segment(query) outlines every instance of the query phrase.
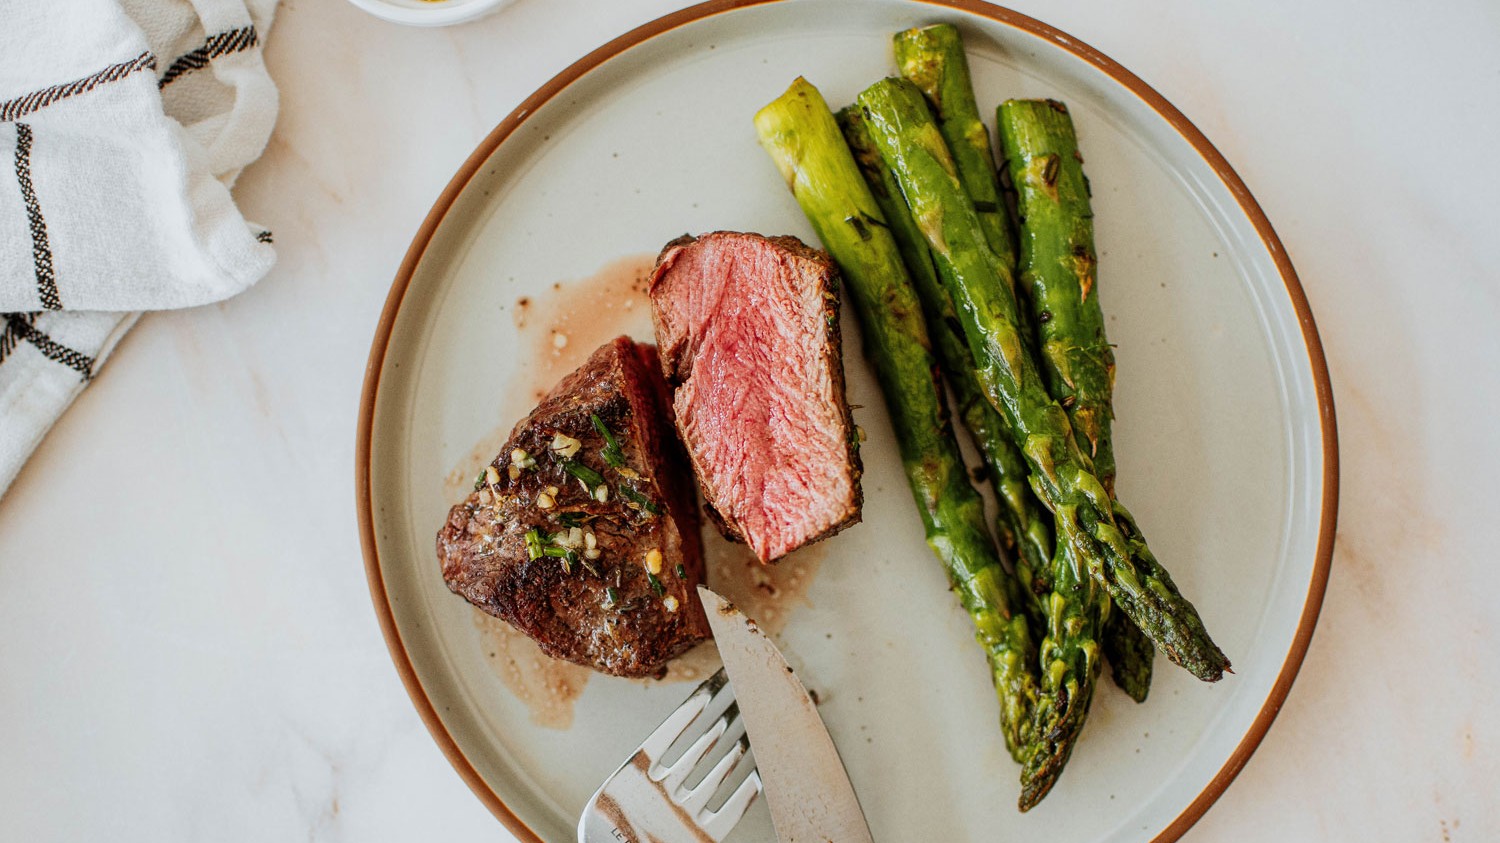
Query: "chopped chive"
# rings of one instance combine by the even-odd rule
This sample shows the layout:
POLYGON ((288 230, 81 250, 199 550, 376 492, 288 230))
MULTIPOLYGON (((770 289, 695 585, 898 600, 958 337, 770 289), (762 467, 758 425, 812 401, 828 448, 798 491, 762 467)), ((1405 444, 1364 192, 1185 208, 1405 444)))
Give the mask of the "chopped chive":
POLYGON ((578 561, 578 556, 575 550, 557 545, 548 545, 543 548, 543 554, 550 557, 563 558, 572 561, 578 561))
POLYGON ((685 566, 680 563, 675 566, 675 572, 678 578, 686 580, 685 566))
POLYGON ((590 492, 605 481, 602 475, 587 466, 570 460, 563 463, 565 470, 583 483, 590 492))
POLYGON ((474 483, 473 490, 477 492, 485 485, 486 473, 485 469, 481 469, 478 474, 474 483))
POLYGON ((599 416, 595 413, 591 413, 590 418, 592 425, 601 435, 606 441, 609 447, 618 449, 618 443, 611 432, 599 416))
POLYGON ((622 484, 620 487, 620 494, 629 500, 640 505, 640 506, 653 515, 661 515, 661 508, 647 496, 628 485, 622 484))
POLYGON ((606 594, 609 605, 613 606, 619 604, 620 600, 620 596, 618 591, 615 587, 611 586, 606 588, 606 594))
POLYGON ((544 547, 542 553, 549 557, 559 558, 563 560, 563 569, 565 573, 572 574, 572 564, 578 561, 578 557, 575 551, 555 545, 544 547))
POLYGON ((529 560, 535 560, 541 558, 544 554, 544 549, 539 531, 535 529, 531 529, 525 535, 526 544, 529 560))
POLYGON ((569 528, 576 527, 582 527, 586 522, 585 516, 581 513, 573 512, 562 513, 557 516, 557 521, 562 525, 569 528))
POLYGON ((610 467, 619 468, 625 465, 624 455, 618 441, 602 420, 597 414, 590 414, 591 423, 594 427, 606 441, 606 447, 601 450, 601 456, 610 467))
POLYGON ((654 593, 658 596, 664 596, 666 592, 664 585, 656 575, 647 572, 648 581, 654 593))

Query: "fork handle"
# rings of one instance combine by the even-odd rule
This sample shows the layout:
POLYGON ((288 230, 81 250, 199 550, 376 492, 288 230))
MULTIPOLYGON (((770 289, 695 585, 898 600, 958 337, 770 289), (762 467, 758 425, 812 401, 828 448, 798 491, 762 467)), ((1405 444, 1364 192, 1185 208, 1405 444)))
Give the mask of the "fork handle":
POLYGON ((638 753, 611 779, 608 788, 610 794, 598 793, 583 813, 578 826, 578 843, 711 843, 714 839, 693 823, 688 815, 670 801, 659 782, 652 781, 645 772, 650 763, 644 753, 638 753), (632 813, 627 815, 624 805, 632 806, 632 813))

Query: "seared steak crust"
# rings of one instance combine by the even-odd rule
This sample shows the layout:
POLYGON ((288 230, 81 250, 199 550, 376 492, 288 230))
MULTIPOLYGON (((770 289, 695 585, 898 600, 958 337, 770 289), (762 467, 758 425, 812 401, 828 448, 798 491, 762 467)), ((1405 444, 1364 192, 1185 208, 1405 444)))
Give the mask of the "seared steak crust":
POLYGON ((598 349, 582 367, 565 378, 514 431, 503 449, 476 483, 476 491, 452 509, 436 540, 443 576, 450 589, 536 640, 546 654, 620 676, 660 675, 667 661, 710 635, 695 588, 704 578, 697 512, 685 456, 671 426, 669 401, 654 347, 620 337, 598 349))
POLYGON ((664 373, 674 389, 674 416, 713 521, 728 538, 745 541, 763 562, 773 561, 800 547, 835 533, 859 520, 862 501, 857 435, 846 399, 839 324, 838 274, 830 258, 795 238, 723 231, 671 241, 660 254, 650 282, 654 324, 664 373))

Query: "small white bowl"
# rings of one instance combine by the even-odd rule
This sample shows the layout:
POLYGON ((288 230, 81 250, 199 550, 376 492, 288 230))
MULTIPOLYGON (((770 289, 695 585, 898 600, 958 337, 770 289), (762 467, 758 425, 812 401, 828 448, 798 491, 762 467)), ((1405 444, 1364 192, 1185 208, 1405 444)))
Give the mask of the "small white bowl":
POLYGON ((354 5, 375 16, 388 21, 404 25, 437 27, 472 21, 510 4, 514 0, 349 0, 354 5))

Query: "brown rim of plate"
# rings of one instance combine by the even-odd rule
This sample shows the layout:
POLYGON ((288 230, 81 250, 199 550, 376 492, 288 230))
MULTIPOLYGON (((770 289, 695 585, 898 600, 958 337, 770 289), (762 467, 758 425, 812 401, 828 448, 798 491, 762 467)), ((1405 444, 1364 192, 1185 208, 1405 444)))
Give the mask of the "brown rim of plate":
MULTIPOLYGON (((1098 50, 1036 19, 978 0, 915 0, 924 3, 963 11, 1024 31, 1076 56, 1124 86, 1166 120, 1209 164, 1249 218, 1280 272, 1298 319, 1312 368, 1322 433, 1323 489, 1315 566, 1293 643, 1268 697, 1244 737, 1201 793, 1152 842, 1165 843, 1177 840, 1207 811, 1244 767, 1280 711, 1305 657, 1321 608, 1330 571, 1337 517, 1339 477, 1336 419, 1328 368, 1317 329, 1301 283, 1273 227, 1243 181, 1209 140, 1185 116, 1145 82, 1098 50)), ((575 81, 612 58, 675 28, 726 12, 785 0, 709 0, 641 25, 586 54, 535 91, 493 129, 457 171, 422 222, 392 284, 373 339, 362 390, 356 449, 356 490, 361 542, 372 601, 395 667, 423 722, 456 771, 485 805, 521 842, 543 843, 542 839, 519 819, 481 777, 446 728, 418 679, 395 622, 376 549, 370 479, 371 441, 376 393, 394 322, 416 268, 441 221, 468 183, 501 144, 538 110, 575 81)))

